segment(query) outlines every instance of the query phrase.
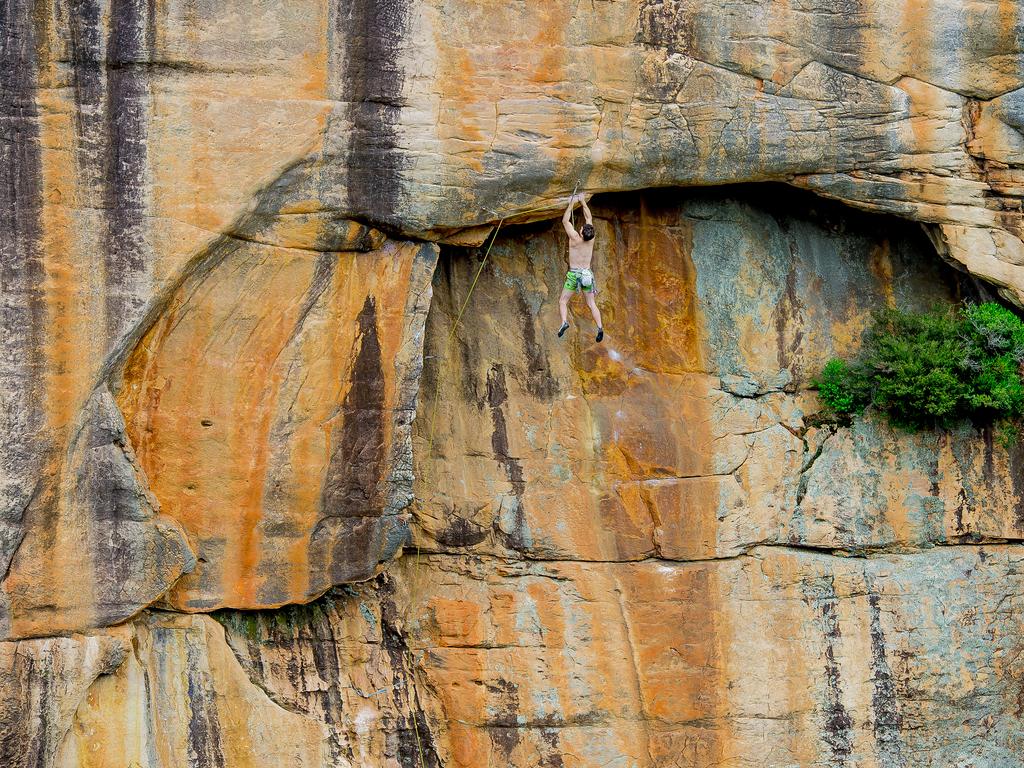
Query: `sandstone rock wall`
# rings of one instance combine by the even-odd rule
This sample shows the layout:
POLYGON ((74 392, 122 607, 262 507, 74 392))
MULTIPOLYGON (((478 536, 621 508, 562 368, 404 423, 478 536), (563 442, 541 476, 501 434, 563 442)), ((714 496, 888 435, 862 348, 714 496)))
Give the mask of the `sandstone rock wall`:
POLYGON ((1017 3, 865 0, 856 3, 636 0, 505 4, 446 0, 255 3, 117 0, 8 0, 0 12, 0 764, 16 766, 593 766, 1012 766, 1020 752, 1021 455, 984 431, 900 435, 869 418, 846 428, 816 425, 809 377, 829 356, 853 351, 872 309, 999 295, 1024 304, 1020 177, 1023 20, 1017 3), (596 194, 600 298, 610 335, 596 346, 584 312, 566 340, 551 334, 564 263, 561 229, 549 221, 575 186, 596 194))

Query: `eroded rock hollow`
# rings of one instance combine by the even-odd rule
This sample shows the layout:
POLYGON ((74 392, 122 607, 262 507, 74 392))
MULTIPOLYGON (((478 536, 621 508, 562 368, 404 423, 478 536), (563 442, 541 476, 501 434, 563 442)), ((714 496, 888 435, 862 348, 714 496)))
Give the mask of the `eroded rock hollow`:
POLYGON ((873 310, 988 299, 1024 304, 1021 192, 1024 17, 1014 2, 759 3, 742 0, 489 3, 451 0, 242 3, 8 0, 0 10, 0 762, 12 768, 484 767, 1016 766, 1024 749, 1021 702, 1024 689, 1024 454, 976 428, 900 433, 869 414, 847 426, 820 423, 811 378, 831 356, 855 353, 873 310), (557 217, 576 185, 593 196, 599 299, 608 336, 599 345, 581 300, 566 338, 555 336, 566 243, 557 217))

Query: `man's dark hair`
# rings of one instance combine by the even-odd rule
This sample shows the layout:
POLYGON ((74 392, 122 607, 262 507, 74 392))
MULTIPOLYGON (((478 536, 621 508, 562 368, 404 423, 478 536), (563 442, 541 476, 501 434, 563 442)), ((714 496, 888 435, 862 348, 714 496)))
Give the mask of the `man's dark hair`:
POLYGON ((595 236, 595 229, 593 225, 589 223, 585 223, 581 229, 581 235, 584 241, 592 240, 595 236))

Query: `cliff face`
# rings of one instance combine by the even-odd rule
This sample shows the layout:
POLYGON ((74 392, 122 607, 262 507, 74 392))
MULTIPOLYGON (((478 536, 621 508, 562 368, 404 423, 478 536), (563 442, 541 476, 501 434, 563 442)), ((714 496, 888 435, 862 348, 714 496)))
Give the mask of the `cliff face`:
POLYGON ((1023 456, 985 432, 899 434, 869 417, 847 427, 818 425, 808 379, 830 356, 854 351, 874 307, 922 307, 995 293, 1024 304, 1020 187, 1024 21, 1016 3, 647 2, 484 4, 450 0, 284 4, 9 0, 0 11, 0 446, 0 766, 380 766, 1014 766, 1021 751, 1023 456), (608 337, 597 345, 581 301, 566 339, 555 338, 565 239, 553 217, 577 183, 595 195, 597 277, 608 337))

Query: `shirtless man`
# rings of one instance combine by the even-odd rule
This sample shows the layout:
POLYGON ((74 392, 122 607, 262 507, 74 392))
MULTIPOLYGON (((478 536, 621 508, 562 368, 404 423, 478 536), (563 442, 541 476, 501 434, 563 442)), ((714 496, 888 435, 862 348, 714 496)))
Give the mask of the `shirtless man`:
POLYGON ((577 197, 573 195, 561 221, 569 239, 569 268, 559 300, 559 306, 562 323, 557 335, 561 338, 569 327, 568 316, 568 303, 575 293, 582 292, 597 326, 596 342, 601 342, 604 336, 601 315, 595 299, 596 289, 593 274, 590 269, 592 261, 595 232, 591 211, 582 195, 578 198, 582 206, 585 222, 578 233, 572 226, 571 218, 577 197))

